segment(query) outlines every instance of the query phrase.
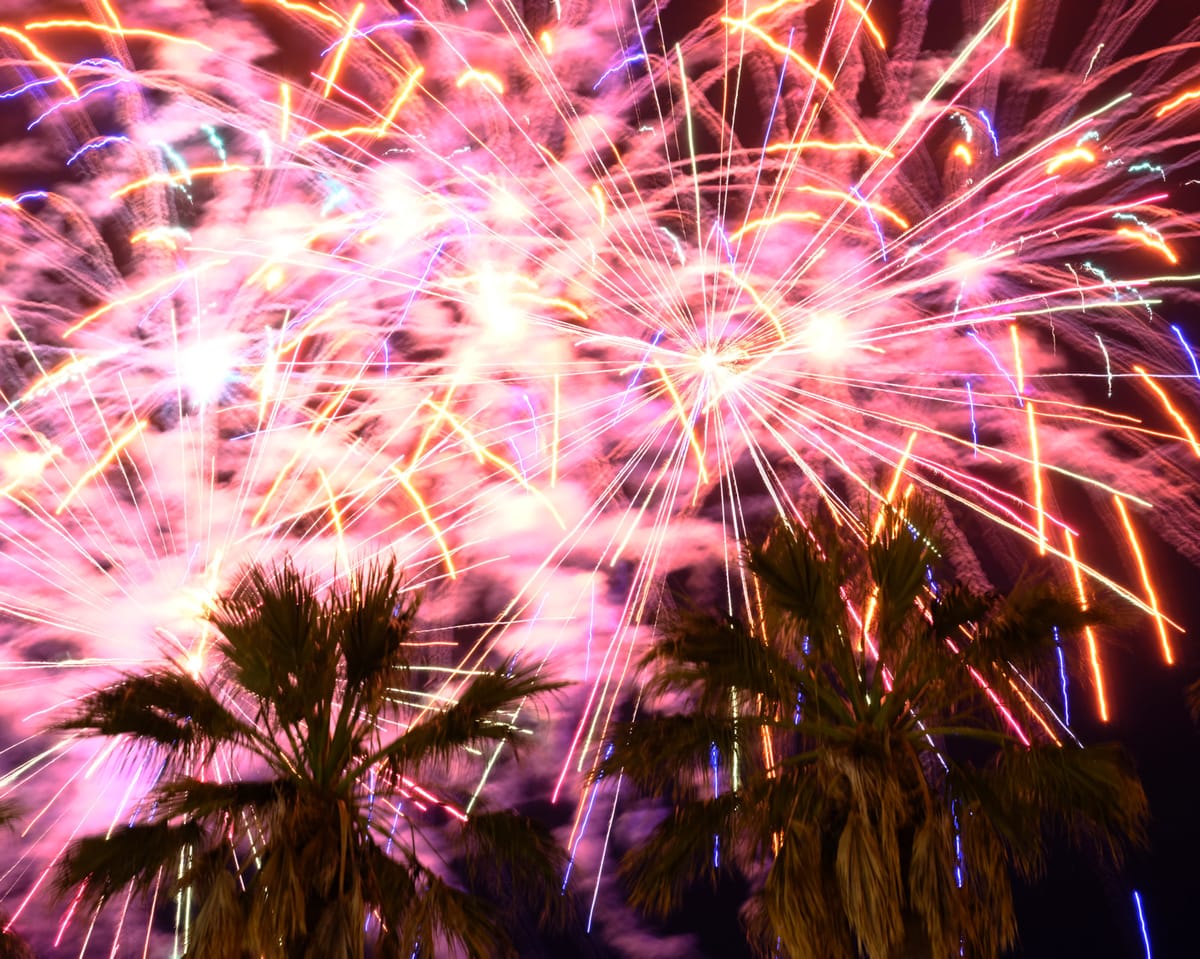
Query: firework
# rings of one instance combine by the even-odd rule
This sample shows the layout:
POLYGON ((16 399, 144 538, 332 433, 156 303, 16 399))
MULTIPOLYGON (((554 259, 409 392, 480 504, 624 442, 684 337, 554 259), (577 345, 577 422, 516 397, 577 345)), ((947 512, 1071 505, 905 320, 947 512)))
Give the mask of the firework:
MULTIPOLYGON (((1170 49, 1132 56, 1138 5, 1111 0, 1069 57, 1047 64, 1056 6, 1000 2, 941 39, 918 3, 731 3, 704 16, 583 2, 432 4, 245 2, 214 18, 200 3, 101 2, 2 27, 5 194, 0 200, 5 290, 0 298, 0 653, 7 665, 5 790, 38 797, 28 854, 3 875, 21 904, 36 900, 46 864, 74 831, 115 820, 153 775, 80 759, 81 749, 29 739, 57 706, 117 670, 173 656, 203 671, 208 636, 198 617, 244 563, 287 553, 331 579, 380 553, 395 553, 434 593, 437 622, 472 623, 464 663, 495 646, 540 657, 580 684, 567 716, 555 795, 571 794, 601 749, 642 622, 672 577, 736 611, 748 601, 737 544, 778 514, 793 521, 821 502, 842 517, 918 488, 938 495, 970 541, 1002 556, 1047 555, 1087 598, 1114 594, 1151 617, 1168 662, 1178 638, 1142 544, 1155 534, 1195 561, 1198 366, 1178 310, 1195 303, 1193 199, 1200 93, 1199 20, 1170 49), (105 779, 107 792, 79 788, 85 776, 105 779), (1126 562, 1101 561, 1117 542, 1126 562)), ((1077 660, 1107 718, 1099 640, 1089 632, 1077 660)), ((584 794, 568 843, 582 851, 593 798, 584 794)), ((961 549, 964 575, 987 574, 961 549)))

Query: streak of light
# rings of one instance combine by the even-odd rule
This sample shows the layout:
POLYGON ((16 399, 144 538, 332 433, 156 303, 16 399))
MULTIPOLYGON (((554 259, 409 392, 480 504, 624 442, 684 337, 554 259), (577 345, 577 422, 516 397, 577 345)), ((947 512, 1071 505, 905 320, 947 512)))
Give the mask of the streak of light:
POLYGON ((493 73, 470 68, 461 74, 455 82, 455 86, 460 89, 473 82, 486 87, 498 95, 502 95, 506 92, 503 82, 493 73))
POLYGON ((1136 241, 1146 247, 1159 253, 1173 265, 1177 265, 1179 261, 1177 256, 1161 237, 1154 236, 1142 230, 1137 230, 1127 227, 1117 228, 1116 234, 1136 241))
POLYGON ((1178 325, 1172 325, 1171 328, 1180 342, 1191 364, 1196 379, 1200 382, 1200 362, 1198 362, 1197 357, 1191 346, 1185 338, 1181 330, 1178 325))
POLYGON ((400 110, 409 101, 415 89, 417 89, 425 68, 419 67, 411 73, 394 98, 386 111, 381 115, 379 123, 374 125, 355 125, 344 128, 321 129, 304 137, 301 143, 315 142, 332 138, 346 139, 356 135, 370 136, 377 139, 387 134, 400 110))
POLYGON ((1059 154, 1049 160, 1045 167, 1045 174, 1052 175, 1064 166, 1075 163, 1083 163, 1094 164, 1096 159, 1095 154, 1089 149, 1082 147, 1077 147, 1059 154))
POLYGON ((1046 541, 1044 495, 1038 436, 1035 419, 1035 403, 1030 399, 1026 404, 1027 422, 1031 459, 1030 465, 1034 490, 1034 507, 1036 512, 1037 540, 1039 555, 1046 555, 1046 541))
POLYGON ((0 24, 0 36, 6 36, 24 48, 37 60, 49 69, 56 77, 70 92, 75 99, 80 98, 80 92, 68 76, 55 60, 42 51, 37 45, 24 34, 12 28, 0 24))
POLYGON ((1023 395, 1025 392, 1024 373, 1020 343, 1018 326, 1015 322, 1009 326, 1012 343, 1014 359, 1014 368, 1017 393, 1023 395))
POLYGON ((1018 0, 1008 0, 1008 8, 1006 25, 1005 30, 1005 46, 1010 47, 1013 45, 1015 38, 1017 15, 1019 6, 1018 0))
POLYGON ((279 85, 280 99, 280 123, 279 138, 281 143, 286 143, 290 129, 290 125, 292 113, 292 99, 291 88, 286 80, 282 80, 279 85))
POLYGON ((123 434, 111 443, 109 450, 95 462, 65 494, 54 511, 55 516, 61 515, 77 494, 121 453, 145 428, 150 421, 143 419, 139 419, 123 434))
POLYGON ((1145 959, 1153 959, 1150 940, 1149 933, 1144 911, 1142 898, 1138 890, 1133 890, 1132 897, 1136 914, 1145 954, 1145 959))
MULTIPOLYGON (((895 155, 890 149, 871 144, 865 141, 849 141, 841 142, 816 139, 803 139, 789 142, 771 144, 764 148, 764 154, 803 152, 808 149, 814 149, 835 152, 863 152, 878 157, 892 159, 895 155)), ((807 188, 813 192, 818 192, 813 188, 807 188)))
POLYGON ((452 553, 441 530, 424 500, 412 483, 409 471, 401 471, 393 467, 393 471, 401 485, 411 498, 426 527, 430 532, 441 554, 450 578, 455 580, 458 574, 452 553))
POLYGON ((1147 603, 1155 621, 1165 662, 1169 665, 1173 665, 1174 657, 1167 631, 1166 624, 1160 610, 1155 591, 1151 582, 1149 572, 1139 542, 1122 498, 1115 494, 1113 499, 1125 530, 1137 564, 1146 593, 1147 603))
POLYGON ((310 5, 294 0, 248 0, 252 3, 261 3, 275 5, 287 10, 300 13, 333 26, 341 26, 343 22, 341 18, 329 11, 319 9, 310 5))
POLYGON ((834 92, 833 82, 819 69, 790 47, 781 44, 763 30, 755 26, 747 19, 722 17, 720 22, 734 31, 743 31, 756 37, 768 48, 793 62, 820 84, 826 91, 834 92))
POLYGON ((325 78, 325 84, 321 95, 327 99, 330 95, 341 69, 344 59, 357 28, 357 24, 365 9, 365 2, 358 2, 354 8, 350 16, 346 21, 345 30, 341 40, 337 45, 329 71, 325 78))
POLYGON ((550 484, 553 488, 557 483, 560 440, 561 405, 560 400, 560 384, 561 374, 556 372, 553 377, 552 439, 551 448, 551 466, 550 484))
POLYGON ((107 25, 85 20, 69 19, 58 19, 29 22, 24 25, 24 29, 29 30, 75 29, 92 30, 106 34, 124 37, 143 37, 196 46, 209 51, 213 50, 210 46, 194 39, 180 36, 176 34, 156 30, 107 25))
POLYGON ((251 172, 253 167, 241 164, 223 164, 219 165, 194 167, 175 173, 155 173, 122 186, 110 194, 110 199, 118 199, 144 187, 158 184, 176 186, 182 183, 190 183, 195 177, 218 176, 224 174, 238 172, 251 172))
POLYGON ((663 365, 656 360, 654 364, 673 402, 676 412, 697 462, 702 482, 708 482, 709 476, 705 461, 704 453, 701 447, 693 425, 680 396, 663 365))
POLYGON ((1171 402, 1166 393, 1140 365, 1134 365, 1133 369, 1157 396, 1167 412, 1176 422, 1183 432, 1195 455, 1200 459, 1200 443, 1184 417, 1171 402))
POLYGON ((1160 118, 1189 102, 1193 100, 1200 99, 1200 88, 1186 91, 1171 100, 1164 103, 1155 111, 1155 117, 1160 118))
MULTIPOLYGON (((1084 634, 1087 645, 1089 663, 1095 688, 1096 702, 1100 718, 1104 723, 1109 721, 1109 708, 1106 696, 1104 675, 1096 637, 1093 628, 1089 625, 1084 627, 1084 634)), ((1074 543, 1074 534, 1069 530, 1064 528, 1064 535, 1072 573, 1081 609, 1088 610, 1088 600, 1074 543)))

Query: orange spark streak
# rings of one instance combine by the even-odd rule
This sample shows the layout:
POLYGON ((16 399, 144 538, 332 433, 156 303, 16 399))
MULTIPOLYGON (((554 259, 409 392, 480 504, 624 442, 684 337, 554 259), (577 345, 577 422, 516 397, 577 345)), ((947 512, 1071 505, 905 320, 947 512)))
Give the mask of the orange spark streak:
POLYGON ((137 421, 129 430, 112 443, 109 450, 90 468, 83 475, 68 491, 54 511, 56 516, 61 514, 82 488, 94 478, 117 457, 124 448, 137 437, 148 424, 148 420, 142 419, 137 421))
POLYGON ((1200 459, 1200 443, 1182 415, 1171 403, 1166 393, 1149 375, 1144 368, 1139 365, 1134 365, 1133 369, 1155 393, 1167 411, 1175 420, 1185 434, 1194 454, 1200 459))
POLYGON ((123 36, 146 37, 196 46, 211 52, 211 47, 199 41, 174 34, 143 28, 127 28, 102 24, 87 20, 67 19, 56 19, 30 22, 24 25, 25 30, 41 30, 67 28, 87 29, 111 35, 123 36))
POLYGON ((1017 0, 1009 0, 1008 13, 1005 34, 1005 47, 1012 47, 1015 37, 1016 19, 1019 5, 1017 0))
POLYGON ((506 91, 500 79, 490 72, 477 70, 472 68, 465 71, 456 81, 456 88, 461 89, 468 83, 474 81, 490 88, 498 95, 502 95, 506 91))
POLYGON ((707 482, 709 477, 704 460, 704 456, 694 429, 689 420, 681 398, 662 364, 656 360, 655 366, 673 401, 676 411, 681 423, 684 427, 691 447, 695 456, 699 467, 701 480, 707 482))
POLYGON ((731 268, 723 268, 721 272, 728 277, 740 288, 749 295, 757 307, 772 323, 782 343, 786 344, 787 338, 781 321, 775 313, 749 282, 740 277, 731 268))
POLYGON ((879 534, 886 515, 886 506, 893 502, 906 465, 916 441, 917 431, 913 430, 910 434, 904 451, 895 468, 892 479, 889 485, 872 531, 871 539, 874 540, 879 534))
POLYGON ((1031 455, 1031 465, 1034 488, 1034 501, 1037 517, 1038 546, 1040 555, 1045 555, 1046 549, 1045 518, 1043 484, 1041 473, 1039 446, 1035 421, 1035 404, 1030 399, 1026 404, 1027 417, 1031 455))
POLYGON ((203 176, 212 176, 234 172, 250 172, 253 168, 249 166, 237 164, 219 165, 197 167, 171 173, 156 173, 125 185, 110 194, 110 199, 118 199, 138 189, 154 184, 177 185, 183 182, 189 182, 196 177, 203 176))
POLYGON ((973 156, 967 146, 962 143, 957 143, 952 151, 952 155, 957 157, 963 161, 967 166, 973 165, 973 156))
POLYGON ((317 473, 328 500, 328 506, 336 537, 336 550, 344 565, 348 567, 349 563, 345 550, 344 525, 342 513, 337 504, 337 498, 323 468, 317 466, 317 473))
POLYGON ((1020 346, 1018 326, 1015 322, 1010 325, 1010 331, 1014 355, 1015 373, 1017 392, 1020 396, 1025 393, 1023 364, 1020 346))
POLYGON ((392 467, 399 481, 412 500, 425 525, 429 530, 435 541, 441 553, 451 579, 457 579, 457 570, 454 564, 451 551, 441 531, 426 504, 412 483, 410 476, 411 470, 401 471, 392 467))
POLYGON ((262 3, 270 3, 291 11, 301 13, 334 26, 340 26, 342 22, 341 18, 331 13, 323 11, 309 5, 291 0, 249 0, 249 2, 262 3))
POLYGON ((0 36, 7 36, 25 48, 36 59, 48 68, 67 88, 73 97, 78 99, 80 94, 78 89, 58 64, 21 32, 9 27, 0 25, 0 36))
POLYGON ((67 338, 99 317, 119 307, 133 303, 173 284, 182 282, 211 268, 228 264, 228 259, 209 262, 179 273, 168 276, 130 296, 112 301, 86 315, 64 331, 63 337, 67 338))
POLYGON ((155 243, 168 246, 172 249, 178 249, 179 245, 177 238, 190 239, 190 235, 186 231, 176 227, 156 227, 151 229, 135 232, 128 238, 131 244, 143 242, 155 243))
POLYGON ((1048 162, 1045 168, 1045 174, 1052 175, 1065 165, 1076 161, 1091 163, 1095 162, 1095 156, 1088 148, 1078 147, 1057 155, 1048 162))
POLYGON ((408 78, 377 125, 369 126, 353 126, 345 128, 320 130, 305 137, 302 142, 307 143, 329 138, 348 138, 354 135, 370 135, 377 139, 385 135, 394 122, 401 108, 410 98, 424 72, 424 68, 418 67, 408 78))
POLYGON ((325 78, 325 84, 322 96, 328 98, 332 90, 346 53, 357 27, 357 24, 365 9, 365 3, 359 2, 355 7, 346 23, 345 32, 341 40, 337 45, 328 75, 325 78))
POLYGON ((1173 99, 1163 104, 1155 113, 1155 118, 1160 118, 1166 114, 1180 107, 1185 103, 1196 99, 1200 99, 1200 87, 1193 90, 1186 91, 1173 99))
POLYGON ((1113 499, 1125 529, 1138 566, 1147 595, 1148 604, 1154 617, 1165 661, 1169 665, 1174 665, 1174 657, 1167 632, 1164 618, 1161 613, 1139 542, 1124 504, 1120 496, 1114 495, 1113 499))
POLYGON ((788 47, 781 44, 760 28, 756 27, 747 19, 736 19, 728 17, 722 17, 720 22, 734 30, 742 30, 755 36, 759 39, 769 48, 775 52, 790 59, 822 85, 827 91, 832 92, 834 88, 833 84, 825 75, 802 56, 788 47))
POLYGON ((886 40, 882 32, 872 20, 866 8, 856 0, 846 0, 848 6, 859 14, 861 20, 882 51, 886 49, 886 40))
POLYGON ((751 221, 729 235, 729 240, 734 243, 746 234, 767 226, 772 226, 786 222, 824 222, 827 218, 814 211, 796 211, 781 213, 751 221))
MULTIPOLYGON (((1105 690, 1103 671, 1100 660, 1096 638, 1091 626, 1085 626, 1084 630, 1092 673, 1095 684, 1097 704, 1100 717, 1103 722, 1109 722, 1109 710, 1105 690)), ((1064 534, 1073 577, 1078 594, 1081 608, 1086 611, 1088 604, 1080 566, 1075 549, 1073 533, 1064 529, 1064 534)))
POLYGON ((1034 717, 1042 727, 1049 737, 1057 746, 1061 746, 1062 742, 1041 712, 1037 710, 1021 690, 1015 680, 1010 676, 1006 676, 1009 686, 1021 701, 1028 713, 1034 717))
POLYGON ((547 497, 525 479, 521 472, 508 461, 492 452, 479 442, 468 428, 443 406, 439 406, 428 399, 423 402, 428 406, 438 411, 441 419, 445 419, 453 430, 462 437, 481 463, 488 461, 498 466, 528 492, 541 501, 562 528, 566 527, 561 515, 547 497))
POLYGON ((821 140, 806 139, 793 142, 770 144, 765 148, 764 153, 793 152, 811 148, 836 152, 843 151, 861 151, 885 158, 894 158, 895 154, 891 150, 862 141, 838 142, 821 140))
POLYGON ((538 40, 546 56, 550 56, 554 53, 553 41, 553 37, 549 30, 542 30, 538 37, 538 40))
POLYGON ((289 132, 292 108, 291 103, 291 92, 290 85, 285 81, 281 81, 280 86, 280 105, 281 113, 280 130, 279 135, 281 143, 285 143, 289 132))
MULTIPOLYGON (((261 521, 271 500, 284 479, 301 456, 303 447, 299 443, 292 456, 268 489, 258 509, 252 518, 250 524, 251 528, 257 527, 261 521)), ((317 432, 336 411, 354 387, 354 383, 349 383, 340 390, 318 413, 309 430, 309 436, 315 436, 317 432)))
MULTIPOLYGON (((886 42, 882 33, 870 17, 866 8, 856 0, 846 0, 846 5, 857 13, 871 35, 881 49, 886 49, 886 42)), ((787 6, 798 4, 809 6, 812 0, 776 0, 771 3, 756 10, 745 19, 747 23, 771 14, 787 6)))
POLYGON ((1177 265, 1179 261, 1177 256, 1161 237, 1152 236, 1148 233, 1127 227, 1121 227, 1116 231, 1117 235, 1132 239, 1151 249, 1160 253, 1173 265, 1177 265))
POLYGON ((910 223, 895 211, 881 203, 869 200, 866 201, 849 193, 837 190, 804 185, 795 188, 796 193, 808 193, 833 197, 852 203, 860 208, 864 206, 875 212, 888 218, 904 231, 910 228, 910 223))
POLYGON ((110 20, 113 26, 120 28, 121 23, 115 10, 112 6, 109 0, 101 0, 101 7, 110 20))

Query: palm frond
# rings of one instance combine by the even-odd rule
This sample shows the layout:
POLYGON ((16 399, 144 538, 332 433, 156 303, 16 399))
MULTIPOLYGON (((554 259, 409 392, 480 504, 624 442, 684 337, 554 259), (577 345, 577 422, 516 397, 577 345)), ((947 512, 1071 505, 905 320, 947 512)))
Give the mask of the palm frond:
POLYGON ((875 622, 879 645, 889 652, 904 629, 904 624, 914 619, 916 613, 915 602, 925 590, 927 571, 940 554, 935 542, 936 524, 932 510, 922 501, 917 500, 900 507, 884 504, 877 534, 867 543, 866 556, 870 581, 874 588, 876 607, 875 622))
MULTIPOLYGON (((819 825, 796 820, 780 838, 780 845, 757 897, 758 902, 747 918, 759 913, 761 924, 774 933, 776 949, 791 959, 856 959, 858 952, 853 944, 838 886, 829 882, 828 870, 822 866, 824 838, 819 825)), ((761 937, 758 950, 763 953, 761 937)))
POLYGON ((272 843, 260 853, 261 866, 253 881, 251 903, 247 929, 247 940, 253 954, 270 953, 278 948, 278 944, 295 942, 307 932, 307 920, 306 909, 310 878, 305 872, 294 844, 295 836, 271 835, 272 843))
POLYGON ((939 959, 952 959, 960 953, 962 932, 969 920, 964 899, 958 887, 956 869, 961 869, 954 843, 953 818, 947 810, 941 807, 921 821, 914 830, 909 857, 907 884, 907 902, 920 923, 929 944, 930 955, 939 959))
POLYGON ((161 783, 154 791, 158 816, 162 819, 228 819, 261 810, 276 804, 294 801, 297 790, 294 781, 283 778, 268 780, 239 780, 220 782, 181 776, 161 783))
POLYGON ((205 833, 195 821, 176 824, 158 821, 125 827, 108 835, 88 836, 73 842, 59 862, 56 883, 60 895, 79 887, 86 901, 101 904, 128 887, 143 894, 163 876, 172 881, 186 851, 201 847, 205 833))
POLYGON ((0 910, 0 959, 37 959, 32 949, 11 927, 10 919, 6 913, 0 910))
POLYGON ((761 694, 776 700, 796 687, 796 671, 792 661, 774 645, 768 644, 733 618, 716 616, 689 606, 681 606, 664 615, 661 627, 664 637, 650 647, 641 664, 654 666, 654 671, 647 683, 647 691, 652 694, 683 690, 695 698, 699 709, 709 712, 728 707, 730 691, 737 690, 754 696, 761 694))
POLYGON ((346 687, 354 691, 369 689, 374 693, 389 684, 394 684, 409 668, 405 643, 410 640, 421 599, 420 593, 406 592, 402 575, 393 559, 371 565, 355 579, 352 588, 335 597, 332 604, 340 650, 344 662, 346 687))
POLYGON ((12 828, 23 813, 20 804, 14 800, 8 799, 0 800, 0 828, 12 828))
POLYGON ((516 956, 516 951, 493 910, 481 899, 453 887, 432 873, 425 873, 418 895, 408 903, 397 932, 398 939, 413 951, 419 946, 421 953, 437 954, 439 943, 447 943, 473 959, 505 959, 516 956))
POLYGON ((746 564, 764 590, 768 632, 774 635, 780 633, 778 616, 790 617, 801 633, 825 636, 833 632, 844 619, 844 604, 839 590, 847 579, 840 540, 825 524, 814 522, 814 535, 782 525, 776 527, 762 546, 750 544, 745 547, 746 564))
POLYGON ((356 959, 364 955, 365 939, 364 921, 365 905, 360 894, 343 894, 326 901, 321 907, 313 929, 309 933, 302 959, 356 959))
POLYGON ((1057 584, 1026 577, 1005 596, 993 596, 989 614, 979 620, 979 627, 963 652, 967 660, 981 669, 993 663, 1009 663, 1023 671, 1030 671, 1046 661, 1055 649, 1055 628, 1064 636, 1083 630, 1085 626, 1103 624, 1113 620, 1107 608, 1095 603, 1084 609, 1075 595, 1057 584))
POLYGON ((713 799, 682 802, 675 805, 655 828, 647 841, 635 849, 622 860, 620 871, 629 889, 629 903, 646 912, 662 918, 680 907, 689 888, 701 880, 715 884, 719 870, 730 867, 737 834, 734 825, 739 803, 733 794, 726 793, 713 799))
POLYGON ((214 749, 222 744, 247 742, 253 731, 225 707, 209 687, 182 670, 165 668, 138 675, 129 674, 113 685, 89 693, 77 702, 72 713, 51 728, 82 731, 95 735, 110 736, 126 735, 138 742, 168 749, 182 764, 209 757, 214 749))
POLYGON ((369 761, 384 761, 396 768, 410 768, 425 762, 445 763, 464 747, 486 742, 507 742, 516 746, 514 715, 522 705, 565 687, 569 683, 542 678, 536 668, 512 669, 502 668, 478 674, 468 683, 456 701, 444 710, 427 713, 403 734, 382 747, 369 761))
POLYGON ((314 705, 332 694, 336 678, 336 651, 328 636, 330 617, 315 582, 286 559, 273 568, 254 564, 243 571, 238 586, 230 593, 217 599, 208 617, 223 637, 216 645, 234 682, 262 704, 269 704, 282 725, 295 725, 305 718, 314 705))
POLYGON ((563 888, 568 857, 545 826, 530 818, 508 809, 485 812, 473 812, 462 826, 461 839, 465 851, 466 873, 472 887, 482 889, 494 900, 534 910, 541 925, 562 928, 571 914, 571 900, 563 888))
POLYGON ((714 752, 724 766, 734 754, 748 757, 752 755, 752 737, 760 725, 754 719, 693 713, 689 714, 645 714, 633 722, 615 726, 612 733, 612 750, 591 776, 593 781, 622 772, 645 794, 693 798, 699 789, 706 788, 710 793, 714 752))
MULTIPOLYGON (((900 855, 895 823, 881 822, 857 809, 852 809, 842 826, 838 839, 834 868, 846 916, 863 953, 872 959, 887 959, 904 934, 900 855)), ((884 816, 889 807, 884 806, 875 811, 884 816)))
POLYGON ((1030 748, 1008 747, 997 758, 996 764, 988 770, 995 793, 1009 808, 1020 810, 1023 817, 1037 824, 1042 834, 1062 834, 1074 847, 1091 849, 1119 865, 1127 848, 1144 844, 1149 811, 1147 797, 1123 750, 1114 744, 1090 746, 1036 744, 1030 748))
POLYGON ((200 905, 193 921, 189 948, 184 959, 241 959, 246 935, 246 902, 239 889, 236 877, 231 870, 231 851, 227 845, 221 844, 214 848, 194 855, 187 883, 201 892, 196 898, 200 905))

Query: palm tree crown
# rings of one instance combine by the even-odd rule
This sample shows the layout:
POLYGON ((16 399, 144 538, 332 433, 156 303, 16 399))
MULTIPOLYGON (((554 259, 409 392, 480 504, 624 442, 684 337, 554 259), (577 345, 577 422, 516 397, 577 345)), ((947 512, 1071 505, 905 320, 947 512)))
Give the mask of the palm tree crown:
POLYGON ((887 507, 878 524, 863 524, 865 548, 846 549, 844 532, 777 530, 762 548, 748 550, 755 625, 686 608, 666 613, 661 637, 646 655, 648 710, 621 730, 600 777, 621 770, 645 792, 667 798, 672 808, 647 839, 627 856, 622 867, 635 904, 658 915, 674 910, 691 884, 730 868, 750 879, 753 893, 743 913, 752 941, 767 955, 806 959, 997 956, 1016 939, 1010 872, 1033 879, 1045 868, 1044 840, 1054 833, 1118 858, 1126 841, 1142 839, 1147 800, 1117 749, 1082 746, 1040 706, 1028 681, 1054 649, 1053 629, 1074 630, 1095 617, 1050 584, 1025 579, 1008 595, 974 591, 933 576, 940 563, 930 508, 918 503, 903 510, 887 507))
POLYGON ((218 600, 208 619, 219 633, 211 681, 171 665, 87 694, 59 729, 126 738, 165 766, 136 823, 74 843, 61 862, 60 885, 101 904, 121 889, 171 889, 197 903, 186 934, 188 959, 238 959, 242 957, 348 959, 363 957, 371 931, 378 956, 431 956, 444 949, 473 956, 512 955, 514 945, 488 899, 517 888, 547 916, 559 908, 562 855, 544 830, 513 811, 464 813, 447 805, 422 812, 432 794, 421 785, 436 769, 442 798, 448 773, 459 770, 466 750, 511 743, 521 705, 559 687, 526 667, 473 672, 450 697, 442 682, 456 670, 431 668, 413 636, 420 596, 405 589, 394 563, 373 566, 343 590, 324 591, 287 561, 274 568, 247 568, 238 587, 218 600))

